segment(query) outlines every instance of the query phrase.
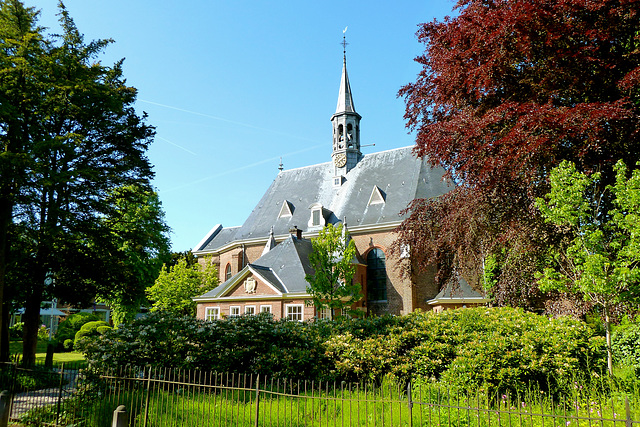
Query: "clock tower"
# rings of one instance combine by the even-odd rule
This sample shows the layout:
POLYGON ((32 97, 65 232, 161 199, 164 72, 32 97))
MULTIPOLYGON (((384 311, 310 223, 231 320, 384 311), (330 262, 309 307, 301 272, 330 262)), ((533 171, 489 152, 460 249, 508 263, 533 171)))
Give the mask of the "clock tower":
MULTIPOLYGON (((331 118, 333 130, 333 145, 332 158, 335 171, 335 185, 341 185, 349 171, 355 167, 358 162, 362 157, 360 150, 360 121, 361 117, 355 110, 346 65, 346 49, 343 53, 343 66, 338 99, 336 111, 331 118)), ((343 39, 342 45, 346 48, 347 42, 343 39)))

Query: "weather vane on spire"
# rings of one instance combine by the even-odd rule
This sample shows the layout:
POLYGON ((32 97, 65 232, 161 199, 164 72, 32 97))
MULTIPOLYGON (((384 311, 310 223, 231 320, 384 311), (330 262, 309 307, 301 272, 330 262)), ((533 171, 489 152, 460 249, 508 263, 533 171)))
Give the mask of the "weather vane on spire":
POLYGON ((346 59, 346 47, 349 43, 346 42, 346 32, 348 28, 348 26, 347 25, 343 31, 343 42, 340 43, 343 45, 343 54, 345 57, 346 59))

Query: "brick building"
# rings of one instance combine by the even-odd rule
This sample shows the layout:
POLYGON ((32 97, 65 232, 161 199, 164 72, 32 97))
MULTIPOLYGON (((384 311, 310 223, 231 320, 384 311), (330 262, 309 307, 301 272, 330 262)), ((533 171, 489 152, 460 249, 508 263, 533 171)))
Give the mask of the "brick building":
POLYGON ((345 55, 336 110, 331 118, 333 130, 331 161, 298 169, 281 170, 256 207, 242 226, 225 228, 217 224, 192 251, 203 262, 214 262, 218 268, 221 286, 195 299, 198 304, 197 317, 207 319, 268 311, 276 318, 287 317, 296 320, 323 317, 327 313, 316 313, 314 307, 308 305, 305 276, 310 270, 308 259, 312 239, 328 223, 345 225, 356 245, 359 262, 354 281, 361 284, 363 297, 358 306, 368 314, 405 314, 417 309, 430 310, 429 303, 440 292, 433 279, 435 270, 419 274, 402 274, 412 260, 392 255, 389 250, 396 236, 393 230, 403 221, 400 213, 413 199, 436 197, 451 189, 442 179, 444 170, 430 167, 426 160, 414 158, 410 147, 363 155, 360 150, 360 116, 355 110, 347 72, 345 55))

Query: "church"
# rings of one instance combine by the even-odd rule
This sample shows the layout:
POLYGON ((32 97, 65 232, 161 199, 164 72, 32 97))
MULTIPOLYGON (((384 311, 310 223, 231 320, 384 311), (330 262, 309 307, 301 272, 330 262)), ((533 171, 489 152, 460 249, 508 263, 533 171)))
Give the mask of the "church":
POLYGON ((215 226, 192 251, 201 263, 212 262, 217 266, 221 285, 209 292, 196 298, 198 319, 213 320, 223 317, 269 312, 277 319, 305 320, 329 317, 329 313, 317 311, 310 303, 305 276, 313 272, 308 259, 312 249, 311 241, 325 225, 342 223, 355 243, 357 251, 355 282, 361 284, 362 298, 353 308, 363 311, 365 315, 406 314, 417 309, 427 310, 448 305, 453 306, 476 305, 487 301, 469 287, 459 287, 456 292, 443 293, 434 282, 435 268, 419 273, 412 273, 411 260, 407 256, 392 254, 389 250, 396 237, 394 231, 403 220, 401 213, 413 199, 438 197, 452 188, 443 178, 444 170, 437 167, 432 168, 426 159, 417 159, 412 152, 412 146, 365 155, 361 153, 360 126, 361 116, 356 112, 348 76, 345 52, 336 110, 331 119, 333 129, 331 159, 324 163, 280 172, 242 226, 232 227, 215 226))

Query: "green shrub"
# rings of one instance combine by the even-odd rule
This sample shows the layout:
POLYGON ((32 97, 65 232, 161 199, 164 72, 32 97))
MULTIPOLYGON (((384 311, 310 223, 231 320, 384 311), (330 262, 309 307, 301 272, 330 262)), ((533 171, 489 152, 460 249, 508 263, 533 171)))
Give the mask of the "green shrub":
POLYGON ((523 393, 533 381, 535 388, 554 394, 568 393, 575 376, 600 371, 604 368, 604 340, 583 322, 566 318, 553 319, 511 308, 486 308, 482 307, 446 311, 440 314, 418 312, 405 316, 350 320, 303 322, 277 321, 270 316, 242 316, 211 322, 157 312, 81 344, 89 363, 115 367, 130 364, 257 374, 295 379, 381 382, 389 374, 404 383, 408 381, 443 381, 461 390, 469 388, 486 388, 487 392, 523 393))
POLYGON ((633 369, 636 375, 640 377, 640 323, 627 323, 618 326, 612 335, 612 348, 615 361, 618 364, 633 369))
POLYGON ((78 347, 80 342, 88 339, 97 337, 103 334, 107 330, 112 329, 107 322, 100 320, 87 322, 83 325, 78 332, 76 332, 74 343, 74 348, 78 347), (101 327, 103 332, 99 332, 101 327))
POLYGON ((21 340, 23 337, 23 331, 24 323, 22 322, 16 322, 14 325, 9 328, 10 339, 15 340, 21 340))
POLYGON ((57 343, 56 351, 71 351, 74 346, 66 347, 67 340, 73 341, 77 332, 80 330, 83 325, 89 322, 100 320, 98 316, 94 314, 86 312, 81 312, 72 314, 59 324, 57 331, 54 337, 57 343))

